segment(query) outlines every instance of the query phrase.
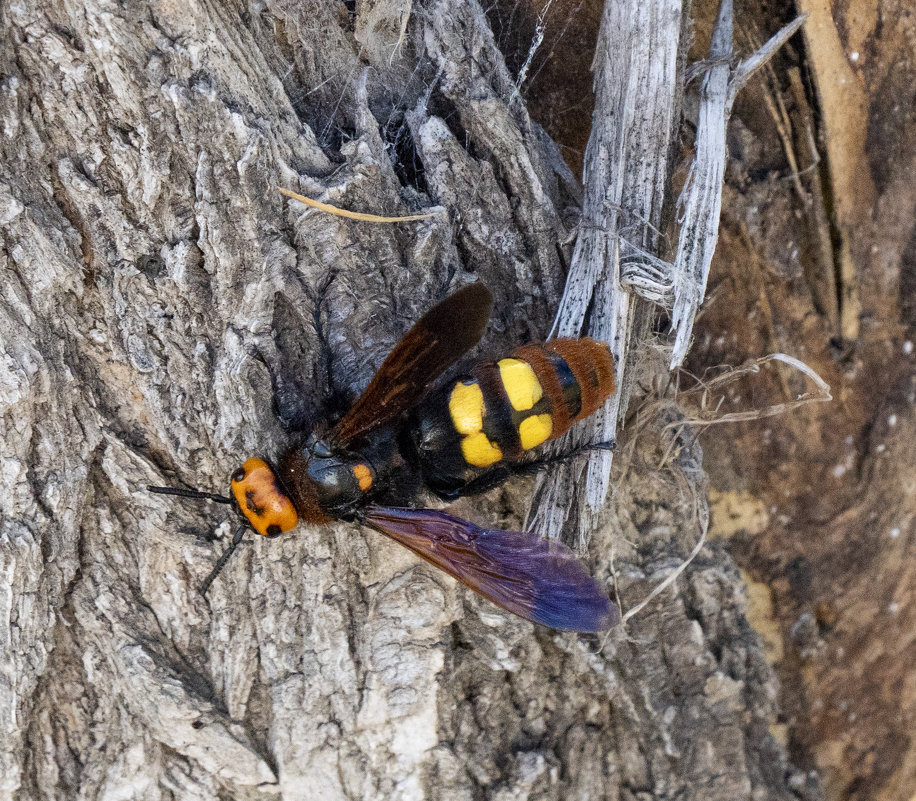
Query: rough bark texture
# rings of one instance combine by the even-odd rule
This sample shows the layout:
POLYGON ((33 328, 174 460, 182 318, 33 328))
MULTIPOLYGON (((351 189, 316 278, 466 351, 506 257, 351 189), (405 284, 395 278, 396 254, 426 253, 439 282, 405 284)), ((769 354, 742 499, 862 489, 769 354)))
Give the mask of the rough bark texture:
MULTIPOLYGON (((781 720, 793 759, 820 772, 830 801, 911 801, 916 787, 916 573, 913 568, 916 539, 916 463, 913 459, 916 309, 916 227, 916 59, 913 48, 916 26, 911 2, 800 2, 797 10, 810 13, 801 38, 774 63, 772 72, 739 96, 733 121, 729 188, 723 201, 723 226, 707 304, 689 366, 696 375, 713 365, 739 364, 764 352, 782 351, 802 359, 830 383, 835 401, 777 418, 710 431, 703 439, 712 486, 713 526, 755 581, 755 625, 768 633, 769 651, 782 679, 781 720)), ((723 396, 724 410, 762 408, 806 390, 804 381, 786 370, 767 371, 755 381, 735 383, 723 396)), ((748 47, 768 34, 748 27, 748 47)))
MULTIPOLYGON (((214 491, 249 453, 276 455, 294 430, 321 419, 361 387, 411 321, 449 288, 479 277, 498 298, 487 345, 493 350, 546 335, 563 282, 562 250, 580 191, 550 141, 530 119, 477 3, 441 0, 421 4, 193 3, 67 3, 0 5, 5 46, 0 51, 2 290, 0 612, 0 798, 403 798, 407 799, 782 798, 815 792, 811 778, 790 768, 771 734, 776 688, 759 639, 745 621, 746 596, 736 568, 722 549, 711 546, 662 600, 604 641, 545 631, 500 613, 393 544, 352 526, 304 527, 277 541, 248 542, 203 599, 195 590, 222 547, 207 539, 226 510, 145 494, 143 485, 181 482, 214 491), (372 226, 303 210, 280 199, 279 184, 351 209, 391 214, 440 204, 447 213, 411 226, 372 226)), ((700 450, 689 433, 673 434, 678 411, 663 404, 621 451, 613 519, 591 537, 590 560, 597 576, 610 579, 613 563, 625 607, 639 601, 689 550, 706 521, 700 450)), ((457 509, 471 518, 515 524, 531 486, 523 482, 457 509)))

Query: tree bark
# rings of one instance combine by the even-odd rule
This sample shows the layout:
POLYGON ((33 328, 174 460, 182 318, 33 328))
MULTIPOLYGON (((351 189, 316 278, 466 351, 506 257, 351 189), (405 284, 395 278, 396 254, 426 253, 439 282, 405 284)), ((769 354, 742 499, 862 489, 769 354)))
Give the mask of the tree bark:
MULTIPOLYGON (((0 798, 495 798, 785 798, 814 792, 813 779, 791 768, 773 737, 775 685, 758 637, 745 621, 746 597, 737 569, 722 549, 710 546, 660 600, 604 640, 548 631, 502 613, 393 544, 351 525, 305 527, 276 541, 247 541, 203 599, 196 591, 233 528, 224 509, 146 494, 146 484, 177 484, 222 491, 232 470, 249 454, 278 455, 295 431, 313 425, 353 398, 409 324, 451 287, 482 279, 497 297, 486 348, 495 351, 547 335, 563 287, 565 246, 582 194, 554 145, 531 119, 475 0, 339 5, 327 3, 70 3, 3 4, 0 208, 2 231, 2 517, 0 521, 0 798), (280 198, 280 185, 346 208, 389 215, 441 207, 443 212, 423 222, 383 227, 305 210, 280 198)), ((663 405, 621 447, 612 519, 593 532, 588 557, 597 577, 615 581, 625 608, 637 603, 687 554, 706 523, 701 452, 673 406, 663 405)), ((456 509, 478 521, 517 526, 532 485, 521 481, 456 509)))

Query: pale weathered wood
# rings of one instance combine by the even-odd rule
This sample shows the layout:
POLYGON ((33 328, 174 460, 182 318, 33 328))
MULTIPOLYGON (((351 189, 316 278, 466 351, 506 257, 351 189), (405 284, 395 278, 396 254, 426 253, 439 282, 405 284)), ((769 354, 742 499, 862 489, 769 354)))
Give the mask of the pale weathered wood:
MULTIPOLYGON (((358 799, 787 798, 805 783, 769 735, 775 690, 757 638, 744 619, 745 598, 737 571, 724 552, 709 548, 666 598, 604 641, 545 631, 501 613, 392 544, 352 526, 303 527, 278 541, 247 541, 204 599, 195 590, 210 568, 232 525, 224 507, 146 494, 149 482, 222 490, 233 467, 250 454, 276 455, 298 429, 364 385, 400 333, 447 288, 480 278, 498 299, 488 344, 493 350, 546 334, 562 287, 563 224, 580 193, 541 130, 530 120, 476 1, 346 6, 327 3, 42 2, 2 5, 0 214, 2 258, 0 409, 0 798, 358 799), (394 215, 442 207, 447 213, 407 226, 375 226, 307 210, 279 196, 278 185, 357 211, 394 215)), ((627 455, 632 469, 617 491, 617 522, 594 533, 590 560, 597 576, 610 580, 612 545, 622 556, 618 586, 626 605, 635 602, 671 569, 704 522, 699 447, 664 428, 678 413, 665 407, 627 455), (672 454, 658 472, 657 452, 672 454)), ((458 507, 466 515, 510 525, 531 488, 523 484, 458 507)), ((680 9, 644 19, 662 69, 674 75, 680 9)), ((644 164, 645 215, 657 206, 667 174, 661 141, 644 164)), ((660 114, 672 126, 680 90, 672 86, 660 114)))
POLYGON ((755 54, 741 62, 733 72, 728 64, 732 56, 733 12, 731 0, 722 0, 709 57, 711 65, 702 85, 697 135, 697 155, 678 203, 680 228, 677 253, 672 268, 673 287, 672 324, 675 334, 669 368, 674 369, 681 367, 691 342, 695 318, 705 295, 710 268, 717 241, 726 163, 726 133, 731 110, 737 94, 747 81, 802 25, 806 16, 799 17, 773 37, 755 54))
MULTIPOLYGON (((672 143, 682 76, 679 71, 683 6, 680 0, 654 0, 648 3, 606 3, 595 58, 596 111, 585 160, 585 201, 576 247, 555 326, 558 335, 571 336, 586 334, 610 342, 617 364, 619 390, 605 408, 566 437, 572 445, 613 441, 616 436, 618 415, 625 409, 633 381, 629 368, 655 307, 620 286, 621 237, 625 231, 631 244, 653 251, 658 247, 660 225, 669 173, 668 156, 672 143)), ((543 478, 536 514, 530 520, 548 536, 557 538, 572 513, 580 542, 587 539, 602 512, 610 488, 611 452, 595 451, 587 460, 565 466, 543 478)))
MULTIPOLYGON (((618 391, 603 411, 578 427, 558 449, 615 441, 637 381, 662 372, 654 357, 649 327, 657 306, 669 310, 674 334, 669 368, 679 368, 689 348, 695 319, 704 298, 711 261, 716 247, 726 160, 726 129, 736 95, 748 80, 798 29, 806 18, 800 16, 732 71, 733 8, 731 0, 721 1, 702 88, 694 158, 678 203, 678 247, 672 263, 668 263, 662 230, 674 119, 671 113, 678 105, 683 74, 677 72, 680 42, 681 4, 661 1, 640 5, 607 4, 596 57, 596 112, 585 163, 586 196, 576 250, 555 325, 557 335, 588 334, 610 342, 617 364, 618 391)), ((570 520, 580 542, 585 542, 604 512, 611 480, 612 451, 595 449, 588 458, 545 477, 529 520, 551 537, 559 537, 570 520)))

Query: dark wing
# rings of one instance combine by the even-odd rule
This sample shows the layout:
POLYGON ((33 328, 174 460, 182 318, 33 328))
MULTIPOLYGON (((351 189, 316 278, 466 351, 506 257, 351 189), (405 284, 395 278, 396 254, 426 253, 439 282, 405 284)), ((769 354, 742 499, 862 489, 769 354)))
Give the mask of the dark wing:
POLYGON ((428 386, 481 339, 490 314, 493 295, 479 282, 458 290, 427 312, 409 331, 387 357, 367 388, 336 427, 332 436, 335 442, 345 446, 372 430, 388 423, 419 402, 428 386))
POLYGON ((501 607, 524 618, 553 628, 586 632, 599 632, 619 623, 619 610, 570 549, 560 543, 548 541, 528 533, 481 528, 472 523, 435 510, 380 507, 372 505, 367 510, 365 524, 387 535, 501 607))

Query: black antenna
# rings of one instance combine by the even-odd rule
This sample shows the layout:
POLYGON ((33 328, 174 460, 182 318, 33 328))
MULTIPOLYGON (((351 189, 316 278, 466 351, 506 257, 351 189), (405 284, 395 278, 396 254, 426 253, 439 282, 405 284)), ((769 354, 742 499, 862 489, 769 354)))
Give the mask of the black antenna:
POLYGON ((221 494, 178 488, 155 486, 148 485, 147 490, 154 493, 167 495, 171 495, 188 498, 208 500, 228 504, 232 503, 232 499, 221 494))
MULTIPOLYGON (((209 500, 220 503, 231 504, 234 500, 221 494, 187 489, 147 485, 147 491, 154 493, 194 499, 209 500)), ((212 583, 221 571, 239 544, 247 528, 249 527, 248 523, 243 523, 235 532, 232 542, 219 558, 210 573, 199 588, 200 593, 205 596, 212 583)))
POLYGON ((241 525, 235 532, 232 542, 219 558, 210 573, 201 585, 199 589, 200 593, 205 596, 209 588, 214 580, 221 571, 237 547, 248 527, 247 523, 241 525))

